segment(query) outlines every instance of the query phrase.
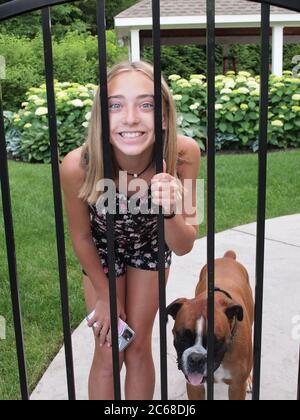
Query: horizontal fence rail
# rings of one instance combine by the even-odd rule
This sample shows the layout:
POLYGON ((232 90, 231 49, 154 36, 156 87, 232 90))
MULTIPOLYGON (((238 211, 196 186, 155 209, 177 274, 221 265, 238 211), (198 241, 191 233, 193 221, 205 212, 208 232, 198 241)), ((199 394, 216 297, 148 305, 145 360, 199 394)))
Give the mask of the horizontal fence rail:
MULTIPOLYGON (((66 370, 69 400, 76 399, 69 307, 67 274, 66 265, 63 214, 59 169, 56 114, 53 69, 50 7, 76 1, 72 0, 14 0, 0 6, 0 22, 32 11, 41 10, 44 47, 45 73, 47 92, 49 135, 51 152, 51 162, 57 245, 58 264, 61 298, 61 305, 65 348, 66 370)), ((265 234, 267 171, 269 81, 270 5, 300 12, 300 0, 247 0, 261 4, 261 76, 260 111, 258 194, 257 210, 256 276, 254 342, 253 400, 260 400, 260 395, 262 328, 264 277, 265 234)), ((215 0, 207 0, 207 98, 208 102, 207 159, 207 181, 208 185, 207 200, 207 244, 208 290, 208 400, 214 400, 214 330, 215 250, 215 139, 216 135, 215 122, 215 0)), ((0 90, 0 175, 10 284, 20 383, 21 395, 23 400, 29 399, 20 301, 9 181, 2 101, 2 95, 0 90)), ((112 180, 112 159, 110 145, 110 132, 108 106, 105 0, 96 0, 100 85, 100 95, 102 134, 104 163, 104 177, 112 180)), ((155 97, 155 138, 156 174, 161 173, 163 169, 162 102, 161 87, 161 51, 160 0, 152 0, 154 81, 155 97)), ((158 239, 159 245, 158 258, 160 348, 161 400, 168 400, 166 313, 165 262, 165 237, 163 211, 160 207, 158 219, 158 239)), ((114 243, 115 239, 114 214, 107 213, 107 224, 109 283, 111 315, 114 389, 115 400, 121 400, 120 371, 119 361, 115 258, 114 243)), ((300 399, 300 360, 299 358, 297 399, 300 399)))
POLYGON ((12 0, 6 3, 5 3, 0 6, 0 21, 6 20, 23 14, 28 13, 39 10, 45 7, 47 7, 64 4, 65 3, 71 3, 76 0, 12 0))

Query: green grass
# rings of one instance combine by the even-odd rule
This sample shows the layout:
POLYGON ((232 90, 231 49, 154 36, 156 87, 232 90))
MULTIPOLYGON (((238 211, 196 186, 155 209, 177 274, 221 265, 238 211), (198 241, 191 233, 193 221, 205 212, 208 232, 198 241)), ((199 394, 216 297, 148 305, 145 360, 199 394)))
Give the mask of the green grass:
MULTIPOLYGON (((51 173, 50 165, 34 165, 9 161, 10 181, 16 248, 18 275, 22 308, 29 385, 32 390, 63 342, 60 312, 59 282, 57 268, 57 259, 51 173)), ((220 231, 256 220, 257 182, 258 155, 217 155, 216 230, 220 231)), ((300 206, 300 183, 299 172, 300 150, 269 154, 268 171, 267 218, 271 218, 299 212, 300 206)), ((11 305, 2 211, 1 206, 0 227, 1 234, 0 241, 0 314, 7 319, 7 339, 0 342, 0 399, 16 399, 20 397, 14 334, 13 330, 11 305)), ((76 327, 85 314, 80 268, 71 248, 66 221, 65 226, 71 317, 72 328, 76 327)), ((202 158, 201 177, 206 178, 206 159, 202 158)), ((206 227, 202 224, 199 236, 205 236, 206 227)))

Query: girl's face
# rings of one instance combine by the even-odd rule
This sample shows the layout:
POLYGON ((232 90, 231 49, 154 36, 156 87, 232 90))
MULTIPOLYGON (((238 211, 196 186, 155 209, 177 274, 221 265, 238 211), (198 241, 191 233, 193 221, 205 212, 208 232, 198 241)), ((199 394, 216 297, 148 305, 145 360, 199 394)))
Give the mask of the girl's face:
POLYGON ((135 156, 139 155, 154 144, 155 140, 154 117, 154 83, 147 77, 140 72, 136 71, 128 71, 115 76, 110 82, 108 86, 108 99, 110 126, 110 143, 121 152, 128 156, 135 156))

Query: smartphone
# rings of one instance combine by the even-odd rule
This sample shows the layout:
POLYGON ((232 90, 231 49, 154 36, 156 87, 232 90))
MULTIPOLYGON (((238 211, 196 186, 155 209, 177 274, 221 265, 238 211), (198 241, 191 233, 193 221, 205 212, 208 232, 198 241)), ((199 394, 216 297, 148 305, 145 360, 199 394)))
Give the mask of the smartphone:
MULTIPOLYGON (((135 337, 135 333, 123 320, 119 318, 118 325, 118 336, 119 352, 121 352, 125 350, 134 339, 135 337)), ((95 310, 87 316, 86 319, 88 322, 93 318, 95 314, 95 310)))

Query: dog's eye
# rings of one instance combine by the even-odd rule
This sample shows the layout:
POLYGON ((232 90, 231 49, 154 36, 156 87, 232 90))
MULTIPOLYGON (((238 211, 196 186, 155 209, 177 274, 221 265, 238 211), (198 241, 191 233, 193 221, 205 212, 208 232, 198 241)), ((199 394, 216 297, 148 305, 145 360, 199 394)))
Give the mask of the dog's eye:
POLYGON ((196 337, 194 333, 190 330, 182 330, 178 332, 174 338, 174 345, 177 351, 177 352, 182 353, 188 348, 193 346, 195 342, 196 337))

